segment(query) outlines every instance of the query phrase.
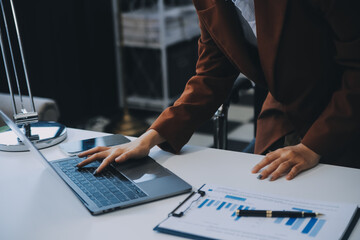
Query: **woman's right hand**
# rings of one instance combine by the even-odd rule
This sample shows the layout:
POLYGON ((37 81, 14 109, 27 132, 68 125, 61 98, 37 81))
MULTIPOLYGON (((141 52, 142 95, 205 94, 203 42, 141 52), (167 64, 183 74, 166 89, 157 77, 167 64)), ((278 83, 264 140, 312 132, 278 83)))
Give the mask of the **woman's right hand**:
POLYGON ((78 157, 87 157, 86 159, 78 164, 77 167, 82 167, 88 164, 97 160, 103 160, 99 167, 95 170, 94 174, 97 174, 104 170, 109 164, 115 161, 119 163, 125 161, 129 159, 136 159, 144 157, 148 155, 152 147, 165 141, 155 130, 151 129, 145 133, 141 136, 133 141, 123 144, 111 147, 96 147, 83 152, 78 155, 78 157))

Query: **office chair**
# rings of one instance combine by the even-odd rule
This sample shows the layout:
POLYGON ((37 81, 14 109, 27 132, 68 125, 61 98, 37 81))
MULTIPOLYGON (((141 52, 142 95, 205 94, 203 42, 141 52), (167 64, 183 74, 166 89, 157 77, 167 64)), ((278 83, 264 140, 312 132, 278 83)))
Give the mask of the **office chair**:
MULTIPOLYGON (((239 102, 240 95, 246 91, 253 88, 255 90, 254 97, 254 117, 255 121, 254 134, 255 136, 256 128, 256 121, 257 117, 260 112, 263 102, 267 94, 267 90, 261 88, 255 85, 248 79, 244 76, 240 75, 235 81, 230 94, 223 104, 219 108, 213 116, 214 134, 214 147, 220 149, 228 149, 228 112, 231 102, 239 102)), ((254 153, 255 138, 241 151, 249 153, 254 153)))

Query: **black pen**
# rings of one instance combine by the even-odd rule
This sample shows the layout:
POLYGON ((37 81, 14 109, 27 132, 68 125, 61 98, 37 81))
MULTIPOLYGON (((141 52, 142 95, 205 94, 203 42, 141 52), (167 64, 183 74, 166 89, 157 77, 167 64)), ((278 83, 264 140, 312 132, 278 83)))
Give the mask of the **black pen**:
POLYGON ((317 217, 322 215, 324 214, 314 212, 294 211, 281 211, 261 210, 238 210, 240 209, 236 210, 236 214, 237 216, 256 217, 265 217, 269 218, 273 217, 292 218, 298 218, 317 217))

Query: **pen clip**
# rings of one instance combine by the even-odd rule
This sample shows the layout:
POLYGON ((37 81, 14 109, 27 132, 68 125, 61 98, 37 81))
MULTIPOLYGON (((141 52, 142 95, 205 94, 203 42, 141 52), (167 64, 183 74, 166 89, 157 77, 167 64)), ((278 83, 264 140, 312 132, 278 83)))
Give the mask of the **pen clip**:
POLYGON ((199 190, 193 192, 182 202, 170 213, 169 214, 168 216, 178 217, 182 217, 187 210, 191 207, 193 203, 197 201, 206 194, 205 191, 203 191, 199 189, 199 190), (184 205, 189 199, 194 198, 186 208, 184 205), (197 195, 199 196, 196 196, 197 195))

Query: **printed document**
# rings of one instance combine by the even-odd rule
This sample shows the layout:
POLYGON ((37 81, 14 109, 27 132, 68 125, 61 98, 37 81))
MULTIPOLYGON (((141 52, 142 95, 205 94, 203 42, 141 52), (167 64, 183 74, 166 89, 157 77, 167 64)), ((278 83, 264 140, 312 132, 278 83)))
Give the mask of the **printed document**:
POLYGON ((357 204, 323 202, 283 197, 267 194, 239 190, 222 186, 212 185, 205 185, 199 189, 205 192, 204 196, 196 194, 190 198, 179 207, 177 211, 183 213, 181 217, 170 216, 158 225, 154 230, 176 235, 193 238, 218 239, 239 239, 268 240, 323 239, 329 240, 334 239, 341 239, 357 210, 357 204), (235 214, 237 209, 244 210, 262 210, 319 212, 325 215, 316 218, 277 218, 255 217, 239 217, 235 214))

